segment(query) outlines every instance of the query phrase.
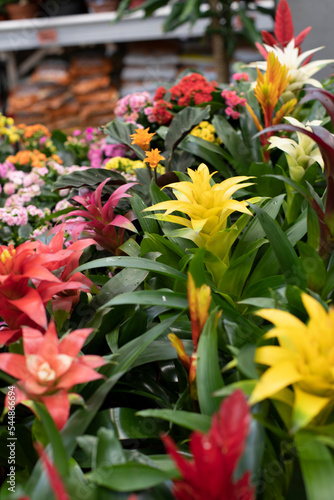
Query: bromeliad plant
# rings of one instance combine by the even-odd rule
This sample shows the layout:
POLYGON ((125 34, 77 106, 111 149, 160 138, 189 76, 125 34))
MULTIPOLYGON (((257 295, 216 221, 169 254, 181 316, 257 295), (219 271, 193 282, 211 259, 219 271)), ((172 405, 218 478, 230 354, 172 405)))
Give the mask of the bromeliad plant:
MULTIPOLYGON (((76 132, 72 145, 87 167, 70 170, 66 163, 57 167, 63 175, 52 182, 72 212, 59 214, 62 222, 49 220, 53 233, 18 244, 9 240, 0 241, 0 379, 0 402, 7 408, 0 423, 0 478, 4 479, 0 496, 12 500, 56 498, 66 499, 187 500, 191 498, 212 500, 333 499, 334 495, 333 421, 333 278, 332 183, 334 102, 329 81, 326 90, 310 89, 302 99, 283 123, 273 126, 273 120, 283 120, 284 96, 293 72, 274 53, 287 50, 294 37, 286 0, 278 8, 274 40, 265 35, 268 52, 267 72, 259 72, 255 95, 250 81, 253 70, 234 75, 235 85, 208 92, 198 89, 199 77, 175 82, 171 107, 161 106, 161 116, 172 115, 163 125, 150 121, 153 103, 137 94, 131 101, 142 123, 136 125, 116 120, 106 125, 103 133, 92 129, 76 132), (16 492, 8 491, 8 438, 16 437, 16 492), (269 142, 267 161, 262 161, 262 149, 253 118, 244 106, 244 99, 253 110, 269 142), (107 147, 118 148, 119 159, 109 160, 103 169, 107 147), (116 163, 137 179, 129 179, 112 169, 116 163), (11 426, 15 409, 16 426, 11 426)), ((14 180, 38 184, 32 173, 15 170, 6 163, 0 167, 4 192, 14 180)), ((55 136, 64 161, 69 163, 67 136, 58 131, 55 136)), ((306 31, 293 41, 298 48, 306 31)), ((168 88, 160 98, 169 102, 168 88)))

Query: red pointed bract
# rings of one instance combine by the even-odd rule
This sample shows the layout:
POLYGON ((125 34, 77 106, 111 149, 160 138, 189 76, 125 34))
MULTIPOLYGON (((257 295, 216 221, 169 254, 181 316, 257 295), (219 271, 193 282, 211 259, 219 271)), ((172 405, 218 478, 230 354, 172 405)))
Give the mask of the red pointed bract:
POLYGON ((181 455, 172 439, 168 436, 162 437, 168 453, 172 457, 183 478, 174 482, 174 495, 177 500, 240 500, 255 500, 254 488, 250 484, 250 475, 248 471, 238 481, 234 482, 233 475, 239 460, 245 448, 251 419, 249 410, 244 394, 239 390, 234 393, 223 402, 218 413, 214 415, 212 425, 208 434, 194 432, 190 439, 190 448, 194 460, 187 460, 181 455))
POLYGON ((292 18, 291 12, 288 4, 286 0, 281 0, 279 4, 276 12, 275 21, 275 28, 274 33, 276 37, 280 44, 284 47, 293 39, 294 35, 293 23, 292 18))

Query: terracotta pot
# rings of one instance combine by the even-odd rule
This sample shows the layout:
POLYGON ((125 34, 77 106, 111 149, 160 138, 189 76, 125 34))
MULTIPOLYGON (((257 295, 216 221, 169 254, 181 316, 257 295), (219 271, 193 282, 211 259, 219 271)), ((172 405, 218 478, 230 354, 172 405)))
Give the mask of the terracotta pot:
POLYGON ((118 7, 119 3, 119 0, 87 0, 87 4, 89 12, 96 13, 101 12, 105 12, 116 11, 118 7))
POLYGON ((39 10, 37 5, 35 4, 19 5, 21 4, 7 4, 5 7, 8 16, 10 20, 25 19, 32 18, 36 16, 38 14, 39 10))

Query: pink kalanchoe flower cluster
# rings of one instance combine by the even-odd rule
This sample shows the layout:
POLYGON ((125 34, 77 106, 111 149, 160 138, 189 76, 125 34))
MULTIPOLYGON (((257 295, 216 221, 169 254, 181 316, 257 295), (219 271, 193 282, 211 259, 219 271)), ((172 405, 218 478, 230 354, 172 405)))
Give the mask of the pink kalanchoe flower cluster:
POLYGON ((248 74, 244 72, 240 73, 234 73, 232 76, 233 80, 238 81, 246 81, 246 82, 250 81, 250 78, 248 74))
POLYGON ((0 208, 0 221, 5 224, 11 227, 16 226, 23 226, 27 224, 28 220, 28 216, 27 209, 21 206, 16 208, 4 207, 0 208))
POLYGON ((228 116, 230 116, 234 119, 238 119, 240 116, 240 112, 236 110, 237 106, 243 106, 243 108, 246 104, 246 99, 243 97, 239 96, 236 90, 224 89, 221 95, 224 98, 227 105, 225 112, 228 116))
POLYGON ((146 91, 142 92, 136 92, 125 96, 118 101, 115 109, 115 113, 117 117, 123 119, 127 123, 132 123, 141 126, 137 122, 139 119, 141 114, 144 114, 146 118, 150 123, 154 123, 156 121, 152 111, 153 109, 153 101, 151 95, 146 91))

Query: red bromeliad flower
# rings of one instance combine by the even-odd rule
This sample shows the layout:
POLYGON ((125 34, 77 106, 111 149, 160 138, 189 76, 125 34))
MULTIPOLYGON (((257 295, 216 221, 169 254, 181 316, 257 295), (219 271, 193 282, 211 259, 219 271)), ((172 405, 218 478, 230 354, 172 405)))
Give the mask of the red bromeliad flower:
POLYGON ((58 256, 59 259, 57 263, 51 266, 53 271, 60 270, 57 274, 60 283, 51 284, 45 281, 38 284, 36 288, 45 304, 52 299, 52 303, 53 311, 62 310, 69 312, 79 302, 79 296, 81 291, 89 291, 93 285, 92 281, 80 272, 72 274, 74 270, 78 267, 80 258, 84 249, 91 245, 96 245, 93 239, 87 239, 74 242, 69 248, 63 250, 64 235, 62 229, 52 238, 51 242, 47 245, 39 241, 38 254, 49 255, 53 254, 58 256))
POLYGON ((131 221, 135 219, 133 212, 129 212, 124 215, 115 215, 114 211, 118 203, 121 199, 131 197, 126 191, 136 184, 135 182, 125 184, 116 189, 103 206, 101 197, 103 188, 108 181, 106 178, 93 193, 89 193, 85 196, 76 196, 72 199, 84 207, 70 213, 70 217, 77 216, 89 220, 67 221, 65 224, 66 229, 70 231, 74 240, 84 236, 91 237, 98 245, 116 255, 119 246, 123 245, 125 230, 137 232, 136 228, 131 221))
MULTIPOLYGON (((27 327, 23 328, 23 341, 24 355, 12 353, 0 353, 0 369, 12 376, 19 379, 15 387, 15 405, 22 403, 31 408, 31 401, 39 402, 45 404, 58 429, 62 428, 68 419, 70 408, 70 401, 68 391, 75 385, 101 378, 103 377, 93 369, 106 364, 102 357, 94 355, 78 356, 79 352, 92 329, 83 329, 73 331, 59 341, 55 325, 52 321, 44 335, 38 330, 27 327)), ((8 407, 7 397, 4 405, 8 407)))
POLYGON ((250 473, 246 472, 241 479, 234 481, 233 475, 239 460, 244 452, 250 425, 251 417, 245 397, 241 391, 237 390, 223 402, 218 413, 213 416, 211 428, 207 435, 200 432, 193 432, 190 439, 190 447, 193 457, 192 461, 186 460, 179 452, 173 440, 168 436, 162 437, 168 453, 174 461, 182 475, 182 479, 174 481, 174 495, 177 500, 255 500, 254 488, 250 485, 250 473))
POLYGON ((59 231, 47 246, 40 241, 26 242, 14 249, 13 245, 0 247, 0 316, 7 325, 2 327, 0 331, 0 344, 8 344, 15 341, 21 337, 23 325, 42 330, 47 329, 46 305, 53 298, 53 310, 62 309, 69 312, 79 299, 80 291, 89 291, 93 283, 81 273, 76 273, 70 277, 71 272, 78 267, 83 248, 95 243, 92 239, 74 243, 69 249, 63 249, 63 231, 59 231))
POLYGON ((29 326, 35 328, 46 329, 47 325, 47 320, 45 306, 40 294, 33 288, 28 285, 28 277, 20 280, 13 280, 7 279, 5 283, 0 286, 0 316, 7 325, 0 328, 0 345, 9 344, 19 339, 22 335, 22 325, 29 326))
MULTIPOLYGON (((287 0, 281 0, 276 11, 274 33, 275 37, 267 31, 263 30, 261 33, 263 40, 265 44, 272 47, 276 46, 282 49, 288 45, 288 43, 294 39, 294 46, 298 47, 300 53, 301 51, 300 45, 309 33, 312 28, 308 27, 303 30, 294 38, 294 30, 291 12, 287 0)), ((262 56, 266 59, 268 54, 267 50, 260 44, 256 42, 257 47, 262 56)), ((307 64, 311 58, 309 58, 302 64, 307 64)))

